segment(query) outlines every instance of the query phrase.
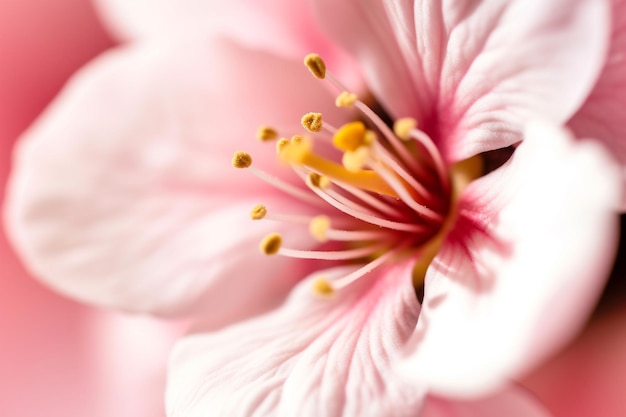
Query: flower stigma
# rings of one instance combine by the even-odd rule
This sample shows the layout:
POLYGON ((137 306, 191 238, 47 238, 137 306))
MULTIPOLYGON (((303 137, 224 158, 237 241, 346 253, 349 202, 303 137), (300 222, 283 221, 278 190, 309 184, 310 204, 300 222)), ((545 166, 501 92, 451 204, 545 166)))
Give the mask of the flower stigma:
POLYGON ((419 129, 417 120, 408 117, 395 120, 392 127, 388 126, 379 115, 331 74, 322 58, 315 54, 308 54, 304 60, 305 65, 315 77, 329 83, 339 92, 334 104, 341 109, 357 109, 361 117, 336 128, 324 121, 321 113, 306 113, 300 121, 306 133, 279 139, 278 130, 270 126, 260 126, 256 137, 263 142, 275 141, 277 158, 292 170, 306 186, 299 187, 252 167, 252 157, 243 151, 236 152, 232 161, 234 167, 247 169, 279 190, 319 211, 317 215, 276 213, 261 203, 250 211, 250 219, 286 223, 305 228, 317 245, 315 250, 303 250, 284 247, 281 234, 271 233, 262 240, 260 247, 263 254, 336 262, 357 266, 354 271, 339 278, 318 277, 312 280, 311 290, 317 297, 328 298, 381 265, 410 256, 414 256, 413 281, 416 288, 423 285, 426 270, 436 255, 457 217, 456 203, 461 192, 468 183, 482 174, 483 167, 480 156, 451 165, 446 163, 435 143, 425 132, 419 129))

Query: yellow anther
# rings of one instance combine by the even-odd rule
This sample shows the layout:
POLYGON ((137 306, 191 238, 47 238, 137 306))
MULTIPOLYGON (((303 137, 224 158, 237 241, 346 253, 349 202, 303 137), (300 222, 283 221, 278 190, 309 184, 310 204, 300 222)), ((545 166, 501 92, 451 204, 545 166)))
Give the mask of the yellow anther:
POLYGON ((365 146, 361 146, 354 151, 348 151, 343 154, 342 161, 343 166, 349 171, 353 172, 357 172, 361 171, 364 167, 369 157, 370 153, 369 148, 365 146))
POLYGON ((312 281, 311 286, 313 293, 317 296, 325 298, 332 297, 335 293, 335 289, 329 280, 323 277, 319 277, 312 281))
POLYGON ((279 156, 283 150, 288 146, 289 146, 290 142, 287 138, 280 138, 276 143, 276 151, 279 156))
POLYGON ((277 253, 280 249, 282 244, 282 238, 280 234, 276 233, 271 233, 264 238, 261 242, 259 247, 262 253, 266 255, 273 255, 277 253))
POLYGON ((352 107, 354 104, 358 99, 357 95, 353 93, 347 92, 342 92, 336 99, 335 103, 337 107, 352 107))
POLYGON ((331 184, 331 182, 329 178, 313 172, 314 173, 309 173, 307 180, 312 186, 322 189, 327 189, 331 184))
POLYGON ((335 147, 345 152, 348 151, 354 151, 365 143, 366 126, 360 121, 356 121, 345 124, 337 130, 333 137, 333 143, 335 147))
POLYGON ((321 57, 318 54, 312 53, 307 55, 304 59, 304 63, 310 71, 316 78, 320 79, 324 79, 326 75, 326 67, 325 63, 321 57))
POLYGON ((250 215, 251 219, 254 220, 259 220, 264 218, 267 213, 267 209, 264 205, 260 204, 258 205, 257 205, 251 210, 250 215))
POLYGON ((278 135, 277 131, 271 127, 267 126, 260 126, 257 130, 257 138, 261 141, 268 141, 276 139, 278 135))
POLYGON ((302 117, 301 122, 302 126, 307 130, 311 132, 319 132, 323 129, 322 113, 307 113, 302 117))
POLYGON ((410 139, 410 132, 417 127, 417 120, 413 118, 408 117, 406 118, 402 118, 395 121, 393 128, 395 135, 402 140, 407 141, 410 139))
POLYGON ((301 143, 304 139, 304 137, 300 135, 294 135, 293 137, 292 135, 291 141, 294 143, 301 143))
POLYGON ((325 242, 328 240, 327 236, 327 232, 330 228, 331 224, 330 217, 323 215, 319 215, 312 219, 309 225, 309 232, 314 238, 320 242, 325 242))
POLYGON ((232 165, 236 168, 241 169, 250 167, 252 164, 252 159, 251 155, 245 152, 241 151, 236 151, 232 159, 232 165))

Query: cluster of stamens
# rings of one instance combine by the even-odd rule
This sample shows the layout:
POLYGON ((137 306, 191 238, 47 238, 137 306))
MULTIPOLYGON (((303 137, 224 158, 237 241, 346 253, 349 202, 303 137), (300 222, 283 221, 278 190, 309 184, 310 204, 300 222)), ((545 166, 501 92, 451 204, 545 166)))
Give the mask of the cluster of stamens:
POLYGON ((264 142, 275 141, 278 158, 289 166, 306 184, 306 188, 294 186, 252 166, 252 157, 245 152, 235 152, 232 163, 237 168, 248 168, 258 177, 291 196, 319 209, 319 214, 314 216, 276 213, 261 203, 250 211, 250 219, 284 222, 307 228, 311 236, 319 243, 318 250, 301 250, 284 247, 281 235, 273 232, 262 240, 260 248, 264 254, 299 258, 338 261, 358 265, 354 272, 332 281, 322 276, 314 280, 312 289, 316 295, 329 296, 339 289, 345 287, 380 265, 411 250, 411 254, 424 251, 441 230, 449 215, 451 207, 451 184, 449 171, 433 141, 417 127, 417 121, 411 118, 396 120, 392 129, 375 112, 327 71, 324 61, 316 53, 305 57, 305 64, 315 77, 328 81, 340 92, 334 104, 343 108, 357 108, 362 118, 337 128, 325 122, 320 113, 308 113, 302 117, 301 124, 307 133, 282 139, 275 128, 267 126, 259 127, 257 138, 264 142))

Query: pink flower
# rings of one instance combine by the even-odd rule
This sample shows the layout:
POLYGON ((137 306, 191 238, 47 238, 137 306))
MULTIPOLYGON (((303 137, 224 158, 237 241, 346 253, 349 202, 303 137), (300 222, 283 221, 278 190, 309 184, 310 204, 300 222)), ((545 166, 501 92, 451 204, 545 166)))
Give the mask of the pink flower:
MULTIPOLYGON (((153 38, 108 53, 79 74, 21 142, 9 195, 7 223, 15 244, 34 272, 57 289, 79 299, 120 309, 164 315, 195 314, 199 332, 181 341, 172 356, 167 402, 171 416, 220 415, 399 415, 486 415, 536 414, 541 412, 506 383, 562 346, 579 329, 604 282, 615 245, 620 180, 614 163, 597 142, 579 141, 560 129, 585 103, 604 68, 609 41, 609 3, 596 0, 469 2, 371 2, 316 0, 322 28, 357 57, 358 66, 351 66, 332 45, 313 37, 289 16, 260 12, 252 17, 295 36, 274 39, 241 24, 218 29, 229 41, 177 24, 170 39, 153 38), (397 137, 363 101, 338 110, 323 81, 314 79, 293 56, 313 44, 329 54, 328 67, 351 86, 359 85, 361 72, 374 99, 398 125, 397 137), (302 133, 299 118, 308 111, 322 112, 327 128, 298 144, 294 138, 279 154, 293 169, 277 163, 274 146, 250 139, 259 125, 269 124, 286 137, 302 133), (246 222, 250 209, 261 202, 269 210, 264 220, 246 222), (229 166, 234 151, 241 151, 235 165, 249 165, 265 182, 229 166), (518 147, 505 165, 491 166, 489 157, 505 155, 512 144, 518 147), (348 123, 363 117, 378 139, 348 123), (474 397, 493 393, 496 397, 452 402, 435 396, 474 397), (286 256, 265 256, 256 249, 262 240, 265 252, 286 256), (341 152, 327 148, 332 135, 341 152), (424 285, 423 303, 414 294, 424 285)), ((296 9, 299 18, 310 19, 305 11, 296 9)), ((314 58, 308 65, 319 69, 321 63, 314 58)))

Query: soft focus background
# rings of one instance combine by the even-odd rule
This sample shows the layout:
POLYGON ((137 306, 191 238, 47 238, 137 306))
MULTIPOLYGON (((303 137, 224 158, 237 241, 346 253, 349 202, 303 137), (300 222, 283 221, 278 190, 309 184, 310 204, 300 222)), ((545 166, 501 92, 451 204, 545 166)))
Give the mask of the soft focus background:
MULTIPOLYGON (((167 325, 141 317, 133 317, 89 308, 58 296, 28 276, 8 245, 4 233, 0 233, 0 270, 2 286, 0 292, 0 416, 95 417, 162 417, 163 411, 164 364, 173 339, 184 330, 182 324, 167 325)), ((90 0, 0 0, 0 184, 2 195, 9 170, 11 149, 15 140, 55 95, 73 72, 102 51, 116 45, 101 25, 90 0)), ((626 248, 622 247, 614 273, 597 310, 585 331, 570 347, 552 361, 523 381, 559 417, 626 417, 626 266, 626 248)))
MULTIPOLYGON (((130 317, 85 307, 57 295, 28 276, 9 247, 4 233, 0 233, 0 417, 128 417, 163 417, 164 363, 180 325, 168 326, 140 317, 130 317)), ((4 195, 5 182, 10 168, 11 149, 15 140, 51 100, 74 71, 100 52, 114 44, 101 27, 89 0, 0 0, 0 186, 4 195)))

